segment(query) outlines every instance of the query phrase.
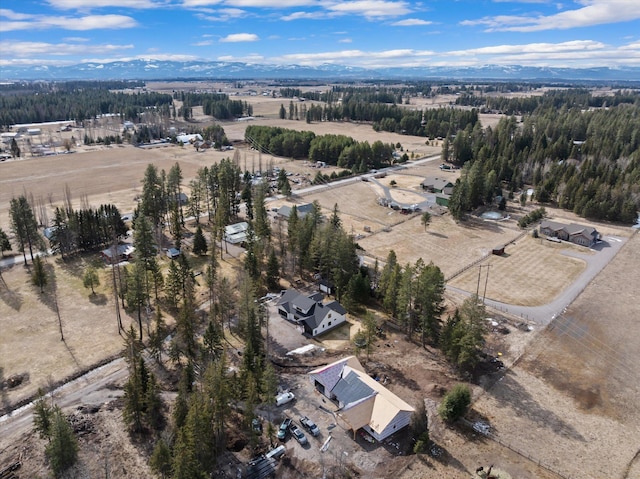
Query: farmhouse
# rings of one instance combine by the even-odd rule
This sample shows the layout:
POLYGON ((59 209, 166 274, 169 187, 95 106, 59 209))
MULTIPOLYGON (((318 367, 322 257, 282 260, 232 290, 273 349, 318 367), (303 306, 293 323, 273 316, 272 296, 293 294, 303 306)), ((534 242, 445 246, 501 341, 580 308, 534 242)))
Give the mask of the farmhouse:
POLYGON ((453 191, 454 184, 449 179, 436 177, 426 177, 421 184, 422 188, 432 193, 442 193, 446 195, 451 195, 453 191))
POLYGON ((540 225, 540 232, 547 236, 557 238, 561 240, 568 241, 582 246, 591 247, 600 237, 599 231, 592 227, 572 223, 567 225, 561 223, 545 220, 540 225))
POLYGON ((353 432, 354 436, 359 429, 363 429, 377 440, 380 441, 409 425, 414 408, 392 393, 379 382, 369 376, 355 356, 349 356, 326 366, 314 370, 309 373, 310 380, 316 389, 335 403, 338 407, 336 414, 353 432))
MULTIPOLYGON (((296 205, 297 214, 299 219, 303 218, 313 210, 313 205, 310 203, 306 203, 304 204, 296 205)), ((288 219, 291 213, 292 206, 287 205, 283 205, 278 209, 277 214, 278 218, 288 219)))
POLYGON ((284 318, 302 325, 305 333, 315 337, 327 332, 346 322, 346 310, 336 301, 331 301, 325 304, 322 301, 323 297, 322 293, 315 293, 308 296, 301 294, 296 289, 290 289, 285 291, 277 303, 279 315, 284 318))
POLYGON ((225 226, 225 242, 232 244, 239 244, 245 242, 247 239, 247 232, 249 226, 247 222, 241 222, 234 224, 225 226))
POLYGON ((100 254, 103 259, 108 263, 112 264, 117 262, 124 261, 132 259, 135 248, 130 244, 119 244, 115 249, 111 247, 101 251, 100 254))

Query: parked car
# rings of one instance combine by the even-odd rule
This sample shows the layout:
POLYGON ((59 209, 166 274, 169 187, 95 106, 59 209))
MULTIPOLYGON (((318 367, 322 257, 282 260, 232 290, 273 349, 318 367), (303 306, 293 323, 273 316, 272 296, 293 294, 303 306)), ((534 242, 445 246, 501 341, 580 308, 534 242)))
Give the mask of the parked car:
POLYGON ((309 433, 315 437, 319 435, 320 434, 320 430, 316 424, 306 416, 305 416, 300 419, 300 421, 301 425, 309 431, 309 433))
POLYGON ((305 445, 309 442, 308 441, 306 437, 302 431, 294 424, 291 424, 290 429, 291 432, 293 436, 298 442, 301 445, 305 445))
POLYGON ((277 434, 277 438, 284 441, 286 438, 287 432, 292 424, 292 420, 289 418, 285 418, 281 424, 277 434))
POLYGON ((262 425, 261 421, 257 418, 253 418, 255 419, 252 419, 252 428, 256 433, 261 434, 262 432, 262 425))
POLYGON ((276 396, 276 406, 280 406, 288 403, 294 400, 295 399, 295 395, 294 394, 290 392, 286 392, 276 396))

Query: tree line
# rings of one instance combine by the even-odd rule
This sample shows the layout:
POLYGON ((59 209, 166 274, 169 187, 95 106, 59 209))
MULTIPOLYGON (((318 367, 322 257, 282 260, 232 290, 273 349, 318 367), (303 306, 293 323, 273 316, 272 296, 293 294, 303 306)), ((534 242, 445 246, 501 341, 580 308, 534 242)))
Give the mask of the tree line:
POLYGON ((467 94, 460 95, 456 100, 456 105, 465 106, 481 107, 488 110, 501 112, 508 115, 520 115, 533 113, 537 108, 554 108, 558 109, 562 107, 573 108, 597 108, 617 106, 624 103, 635 104, 640 103, 640 96, 636 92, 625 90, 616 90, 613 95, 593 95, 588 89, 567 89, 565 90, 550 90, 539 96, 526 96, 514 98, 503 96, 490 96, 467 94))
POLYGON ((443 160, 463 165, 463 171, 452 196, 449 208, 453 215, 458 218, 477 206, 489 203, 496 194, 510 194, 526 185, 534 185, 535 199, 542 203, 553 203, 586 218, 631 223, 635 221, 640 204, 640 105, 623 103, 616 107, 588 111, 578 108, 539 107, 520 124, 513 117, 503 118, 495 128, 468 128, 459 132, 454 139, 443 142, 442 155, 443 160))
POLYGON ((181 91, 173 93, 173 98, 183 102, 182 111, 182 115, 186 121, 192 117, 192 107, 197 106, 202 106, 204 115, 209 115, 220 120, 227 120, 237 118, 246 115, 252 116, 253 111, 252 106, 245 102, 237 100, 231 100, 227 94, 217 93, 194 93, 181 91))
POLYGON ((152 109, 159 111, 164 116, 169 117, 172 100, 172 95, 152 92, 140 92, 131 94, 111 91, 101 88, 76 88, 78 89, 7 95, 0 95, 0 126, 8 126, 21 123, 35 123, 66 120, 79 122, 107 114, 118 114, 123 120, 140 121, 142 113, 152 109))
POLYGON ((318 161, 359 172, 367 171, 372 168, 380 168, 391 164, 396 145, 376 141, 371 145, 367 142, 358 142, 352 138, 344 135, 333 135, 329 134, 316 136, 312 131, 299 131, 275 127, 251 125, 245 130, 245 138, 255 149, 277 156, 283 156, 298 159, 307 158, 314 163, 318 161))

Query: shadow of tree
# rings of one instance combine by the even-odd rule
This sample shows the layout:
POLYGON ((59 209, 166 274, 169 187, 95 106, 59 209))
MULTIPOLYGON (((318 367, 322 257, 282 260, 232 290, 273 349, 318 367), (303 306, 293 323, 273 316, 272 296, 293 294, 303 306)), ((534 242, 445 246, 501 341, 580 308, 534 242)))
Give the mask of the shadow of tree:
POLYGON ((4 368, 0 366, 0 396, 1 410, 6 411, 10 410, 11 405, 9 401, 5 386, 4 368))
POLYGON ((430 235, 445 239, 448 239, 448 236, 444 234, 436 232, 430 231, 427 232, 430 234, 430 235))
POLYGON ((498 403, 498 407, 509 408, 513 410, 516 416, 523 417, 533 422, 538 427, 545 427, 557 434, 584 442, 585 438, 570 424, 565 421, 553 411, 543 408, 525 388, 519 382, 516 374, 512 371, 508 371, 500 380, 487 389, 488 393, 492 394, 498 403))
POLYGON ((95 294, 90 294, 89 297, 89 301, 93 304, 98 306, 102 306, 107 304, 107 297, 105 294, 101 293, 97 293, 95 294))
POLYGON ((471 476, 471 472, 455 457, 446 449, 440 445, 433 442, 429 443, 429 457, 436 461, 440 462, 440 463, 454 468, 471 476))
MULTIPOLYGON (((33 287, 37 293, 37 297, 42 303, 54 312, 57 312, 56 296, 57 294, 57 278, 54 266, 50 263, 46 262, 44 264, 44 269, 46 274, 47 282, 43 292, 41 292, 38 286, 33 285, 33 287)), ((28 274, 32 275, 32 268, 28 274)))
POLYGON ((5 282, 0 281, 0 299, 11 308, 16 311, 18 311, 21 309, 23 302, 23 295, 16 291, 12 291, 9 287, 5 282))

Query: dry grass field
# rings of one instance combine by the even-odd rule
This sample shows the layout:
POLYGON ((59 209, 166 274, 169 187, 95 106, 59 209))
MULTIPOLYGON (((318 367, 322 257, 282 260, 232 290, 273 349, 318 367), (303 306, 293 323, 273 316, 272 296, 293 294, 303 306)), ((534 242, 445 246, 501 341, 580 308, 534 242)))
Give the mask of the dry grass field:
MULTIPOLYGON (((636 234, 564 314, 534 339, 532 345, 502 379, 475 396, 474 412, 485 416, 501 439, 571 477, 632 479, 640 476, 640 465, 636 455, 640 441, 639 349, 640 329, 637 290, 640 283, 640 235, 636 234)), ((81 285, 82 261, 65 264, 48 257, 47 262, 55 271, 55 281, 43 295, 30 284, 27 270, 20 264, 2 272, 8 287, 0 287, 0 372, 3 378, 27 372, 29 379, 23 386, 2 394, 2 407, 29 396, 52 380, 57 381, 121 350, 123 342, 116 329, 113 299, 103 270, 102 284, 93 298, 81 285), (51 298, 55 288, 66 341, 60 341, 57 317, 51 298)), ((179 161, 186 184, 200 168, 235 154, 248 170, 272 162, 304 177, 318 172, 313 166, 242 149, 224 153, 172 146, 154 149, 113 146, 99 149, 78 148, 78 153, 0 163, 0 227, 9 230, 8 204, 11 198, 26 191, 49 207, 62 204, 65 187, 69 187, 76 207, 84 200, 94 206, 107 202, 116 204, 123 213, 132 211, 146 165, 152 163, 166 170, 179 161)), ((458 224, 447 214, 434 216, 425 230, 418 214, 406 216, 375 203, 383 188, 372 182, 357 182, 298 197, 294 195, 295 203, 318 201, 327 215, 337 203, 345 229, 355 234, 366 255, 384 260, 393 248, 400 262, 433 261, 448 276, 520 235, 515 219, 522 211, 510 204, 511 220, 495 222, 472 218, 458 224)), ((525 236, 508 246, 504 257, 488 257, 483 264, 492 264, 486 296, 502 301, 531 306, 545 303, 583 271, 582 261, 561 254, 567 248, 525 236)), ((559 478, 494 442, 455 432, 434 423, 434 435, 448 453, 446 462, 397 457, 379 477, 469 477, 475 464, 497 463, 507 466, 512 478, 559 478)), ((362 141, 400 142, 405 150, 417 156, 439 154, 440 148, 425 145, 425 139, 372 131, 368 125, 277 120, 277 109, 282 101, 264 97, 238 97, 254 104, 255 123, 350 136, 362 141)), ((437 401, 436 386, 450 386, 457 378, 429 351, 394 338, 385 361, 405 372, 410 381, 393 386, 413 400, 425 396, 437 401)), ((422 177, 448 175, 454 180, 460 172, 442 173, 436 161, 377 180, 383 185, 398 183, 389 192, 397 202, 418 202, 422 177)), ((106 421, 104 429, 114 440, 107 447, 121 448, 143 477, 149 472, 121 430, 117 409, 96 421, 106 421)), ((475 292, 478 271, 473 268, 453 281, 452 285, 475 292)), ((243 140, 246 122, 221 123, 231 140, 243 140)), ((558 221, 589 223, 566 212, 548 208, 549 216, 558 221)), ((630 235, 629 230, 615 225, 596 224, 603 235, 630 235)), ((504 338, 504 351, 516 351, 509 344, 529 341, 529 336, 515 332, 504 338)), ((347 342, 347 329, 325 339, 332 347, 347 342)), ((222 266, 230 276, 236 263, 231 259, 222 266)), ((125 477, 127 471, 117 471, 112 477, 125 477)), ((268 207, 284 203, 281 199, 268 207)))
MULTIPOLYGON (((546 304, 553 300, 556 295, 575 280, 585 268, 585 262, 580 259, 563 255, 564 251, 571 250, 583 254, 590 254, 589 249, 563 244, 553 243, 541 238, 535 239, 528 235, 507 246, 505 255, 500 256, 488 255, 486 259, 478 264, 484 267, 490 266, 487 279, 487 269, 482 269, 479 295, 484 296, 486 282, 486 297, 503 303, 527 306, 536 306, 546 304)), ((478 267, 473 267, 455 278, 448 284, 466 291, 476 291, 478 283, 478 267)))
POLYGON ((474 409, 487 416, 500 438, 552 466, 568 477, 598 478, 609 477, 628 479, 640 477, 640 369, 640 349, 636 346, 640 340, 640 306, 637 295, 640 278, 640 235, 635 234, 607 267, 591 283, 566 312, 537 337, 517 365, 475 402, 474 409))

